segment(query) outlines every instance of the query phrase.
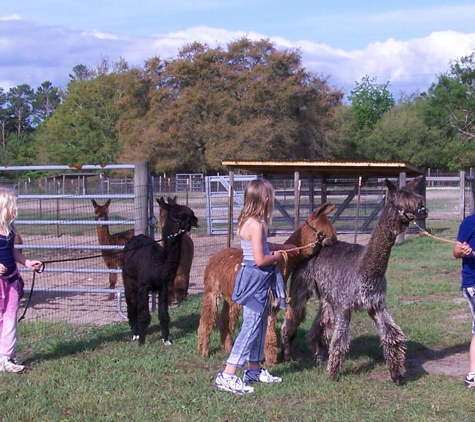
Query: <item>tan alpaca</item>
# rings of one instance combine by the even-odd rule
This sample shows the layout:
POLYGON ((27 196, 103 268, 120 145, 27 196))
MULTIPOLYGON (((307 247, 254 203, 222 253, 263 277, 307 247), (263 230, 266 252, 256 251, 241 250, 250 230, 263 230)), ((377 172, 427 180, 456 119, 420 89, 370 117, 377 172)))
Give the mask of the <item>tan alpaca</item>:
MULTIPOLYGON (((94 214, 95 220, 99 222, 97 228, 98 241, 100 245, 125 245, 134 235, 134 229, 129 230, 113 234, 110 234, 109 225, 100 224, 100 221, 108 221, 109 208, 111 201, 110 199, 103 205, 99 205, 95 200, 91 200, 94 207, 94 214)), ((122 268, 122 260, 123 254, 118 250, 101 250, 102 255, 105 263, 109 269, 118 269, 122 268)), ((109 273, 109 286, 111 289, 115 288, 117 280, 117 273, 109 273)), ((110 294, 109 299, 113 299, 115 294, 110 294)))

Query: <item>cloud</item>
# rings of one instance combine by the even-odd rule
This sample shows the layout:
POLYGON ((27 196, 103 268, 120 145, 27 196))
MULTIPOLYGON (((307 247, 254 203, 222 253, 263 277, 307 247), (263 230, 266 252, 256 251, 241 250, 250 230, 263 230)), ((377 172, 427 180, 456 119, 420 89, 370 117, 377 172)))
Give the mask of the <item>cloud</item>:
POLYGON ((64 87, 73 68, 80 63, 95 68, 105 56, 113 61, 123 58, 131 65, 142 65, 145 60, 155 56, 167 59, 174 57, 185 44, 197 41, 213 47, 226 44, 244 36, 254 40, 268 38, 279 48, 292 48, 301 50, 305 69, 330 77, 329 83, 349 92, 364 75, 375 77, 379 83, 390 82, 390 88, 396 93, 402 91, 408 94, 417 90, 426 91, 439 73, 447 72, 451 61, 472 53, 475 49, 475 33, 464 34, 453 31, 434 32, 427 36, 404 41, 392 39, 368 44, 365 48, 348 51, 305 40, 291 42, 283 37, 271 37, 255 32, 232 31, 204 26, 193 27, 186 30, 159 34, 144 38, 120 38, 116 35, 99 31, 84 31, 59 26, 47 27, 20 19, 0 18, 0 86, 6 89, 24 83, 35 88, 47 79, 57 86, 64 87))

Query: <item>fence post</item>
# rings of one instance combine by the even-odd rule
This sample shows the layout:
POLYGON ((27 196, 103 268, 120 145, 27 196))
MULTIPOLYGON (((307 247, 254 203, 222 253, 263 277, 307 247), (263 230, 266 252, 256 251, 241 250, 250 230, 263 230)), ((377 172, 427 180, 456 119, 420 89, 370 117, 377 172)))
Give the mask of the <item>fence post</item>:
POLYGON ((135 205, 134 209, 135 217, 135 226, 134 224, 135 235, 143 234, 148 235, 148 220, 149 222, 148 213, 148 163, 145 161, 139 161, 134 163, 135 167, 134 172, 134 185, 135 205))
POLYGON ((460 220, 463 220, 465 216, 465 171, 461 170, 463 171, 460 171, 460 220))

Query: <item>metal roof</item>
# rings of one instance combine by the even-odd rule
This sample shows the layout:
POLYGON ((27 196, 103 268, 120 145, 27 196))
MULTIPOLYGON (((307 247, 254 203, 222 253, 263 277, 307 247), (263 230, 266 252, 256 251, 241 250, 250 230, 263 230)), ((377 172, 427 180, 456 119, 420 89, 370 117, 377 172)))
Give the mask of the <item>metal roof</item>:
POLYGON ((405 162, 345 161, 278 160, 265 161, 253 160, 223 160, 222 165, 233 171, 237 169, 244 170, 258 174, 265 174, 281 175, 292 174, 298 171, 300 175, 306 175, 330 177, 347 176, 388 177, 399 177, 401 172, 405 172, 408 177, 413 177, 424 174, 424 170, 405 162))

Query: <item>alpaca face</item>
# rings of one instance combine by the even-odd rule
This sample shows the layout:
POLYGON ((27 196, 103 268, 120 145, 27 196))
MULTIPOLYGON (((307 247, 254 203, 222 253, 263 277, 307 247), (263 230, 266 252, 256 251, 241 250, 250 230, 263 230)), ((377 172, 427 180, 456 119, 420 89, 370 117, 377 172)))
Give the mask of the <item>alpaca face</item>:
POLYGON ((169 219, 173 222, 169 225, 171 233, 168 234, 174 234, 185 231, 186 232, 190 232, 194 228, 198 228, 198 219, 190 208, 184 205, 177 204, 174 198, 168 198, 168 203, 167 204, 163 198, 156 199, 160 206, 160 216, 162 221, 169 219))
POLYGON ((96 201, 92 199, 91 201, 94 207, 94 217, 96 221, 108 221, 109 207, 111 202, 111 198, 103 205, 99 205, 96 201))
POLYGON ((398 213, 400 223, 406 226, 412 221, 423 220, 428 217, 428 210, 425 206, 424 197, 415 192, 422 179, 421 175, 412 181, 405 187, 399 190, 396 186, 386 179, 386 185, 389 191, 388 196, 388 201, 393 203, 398 213))

